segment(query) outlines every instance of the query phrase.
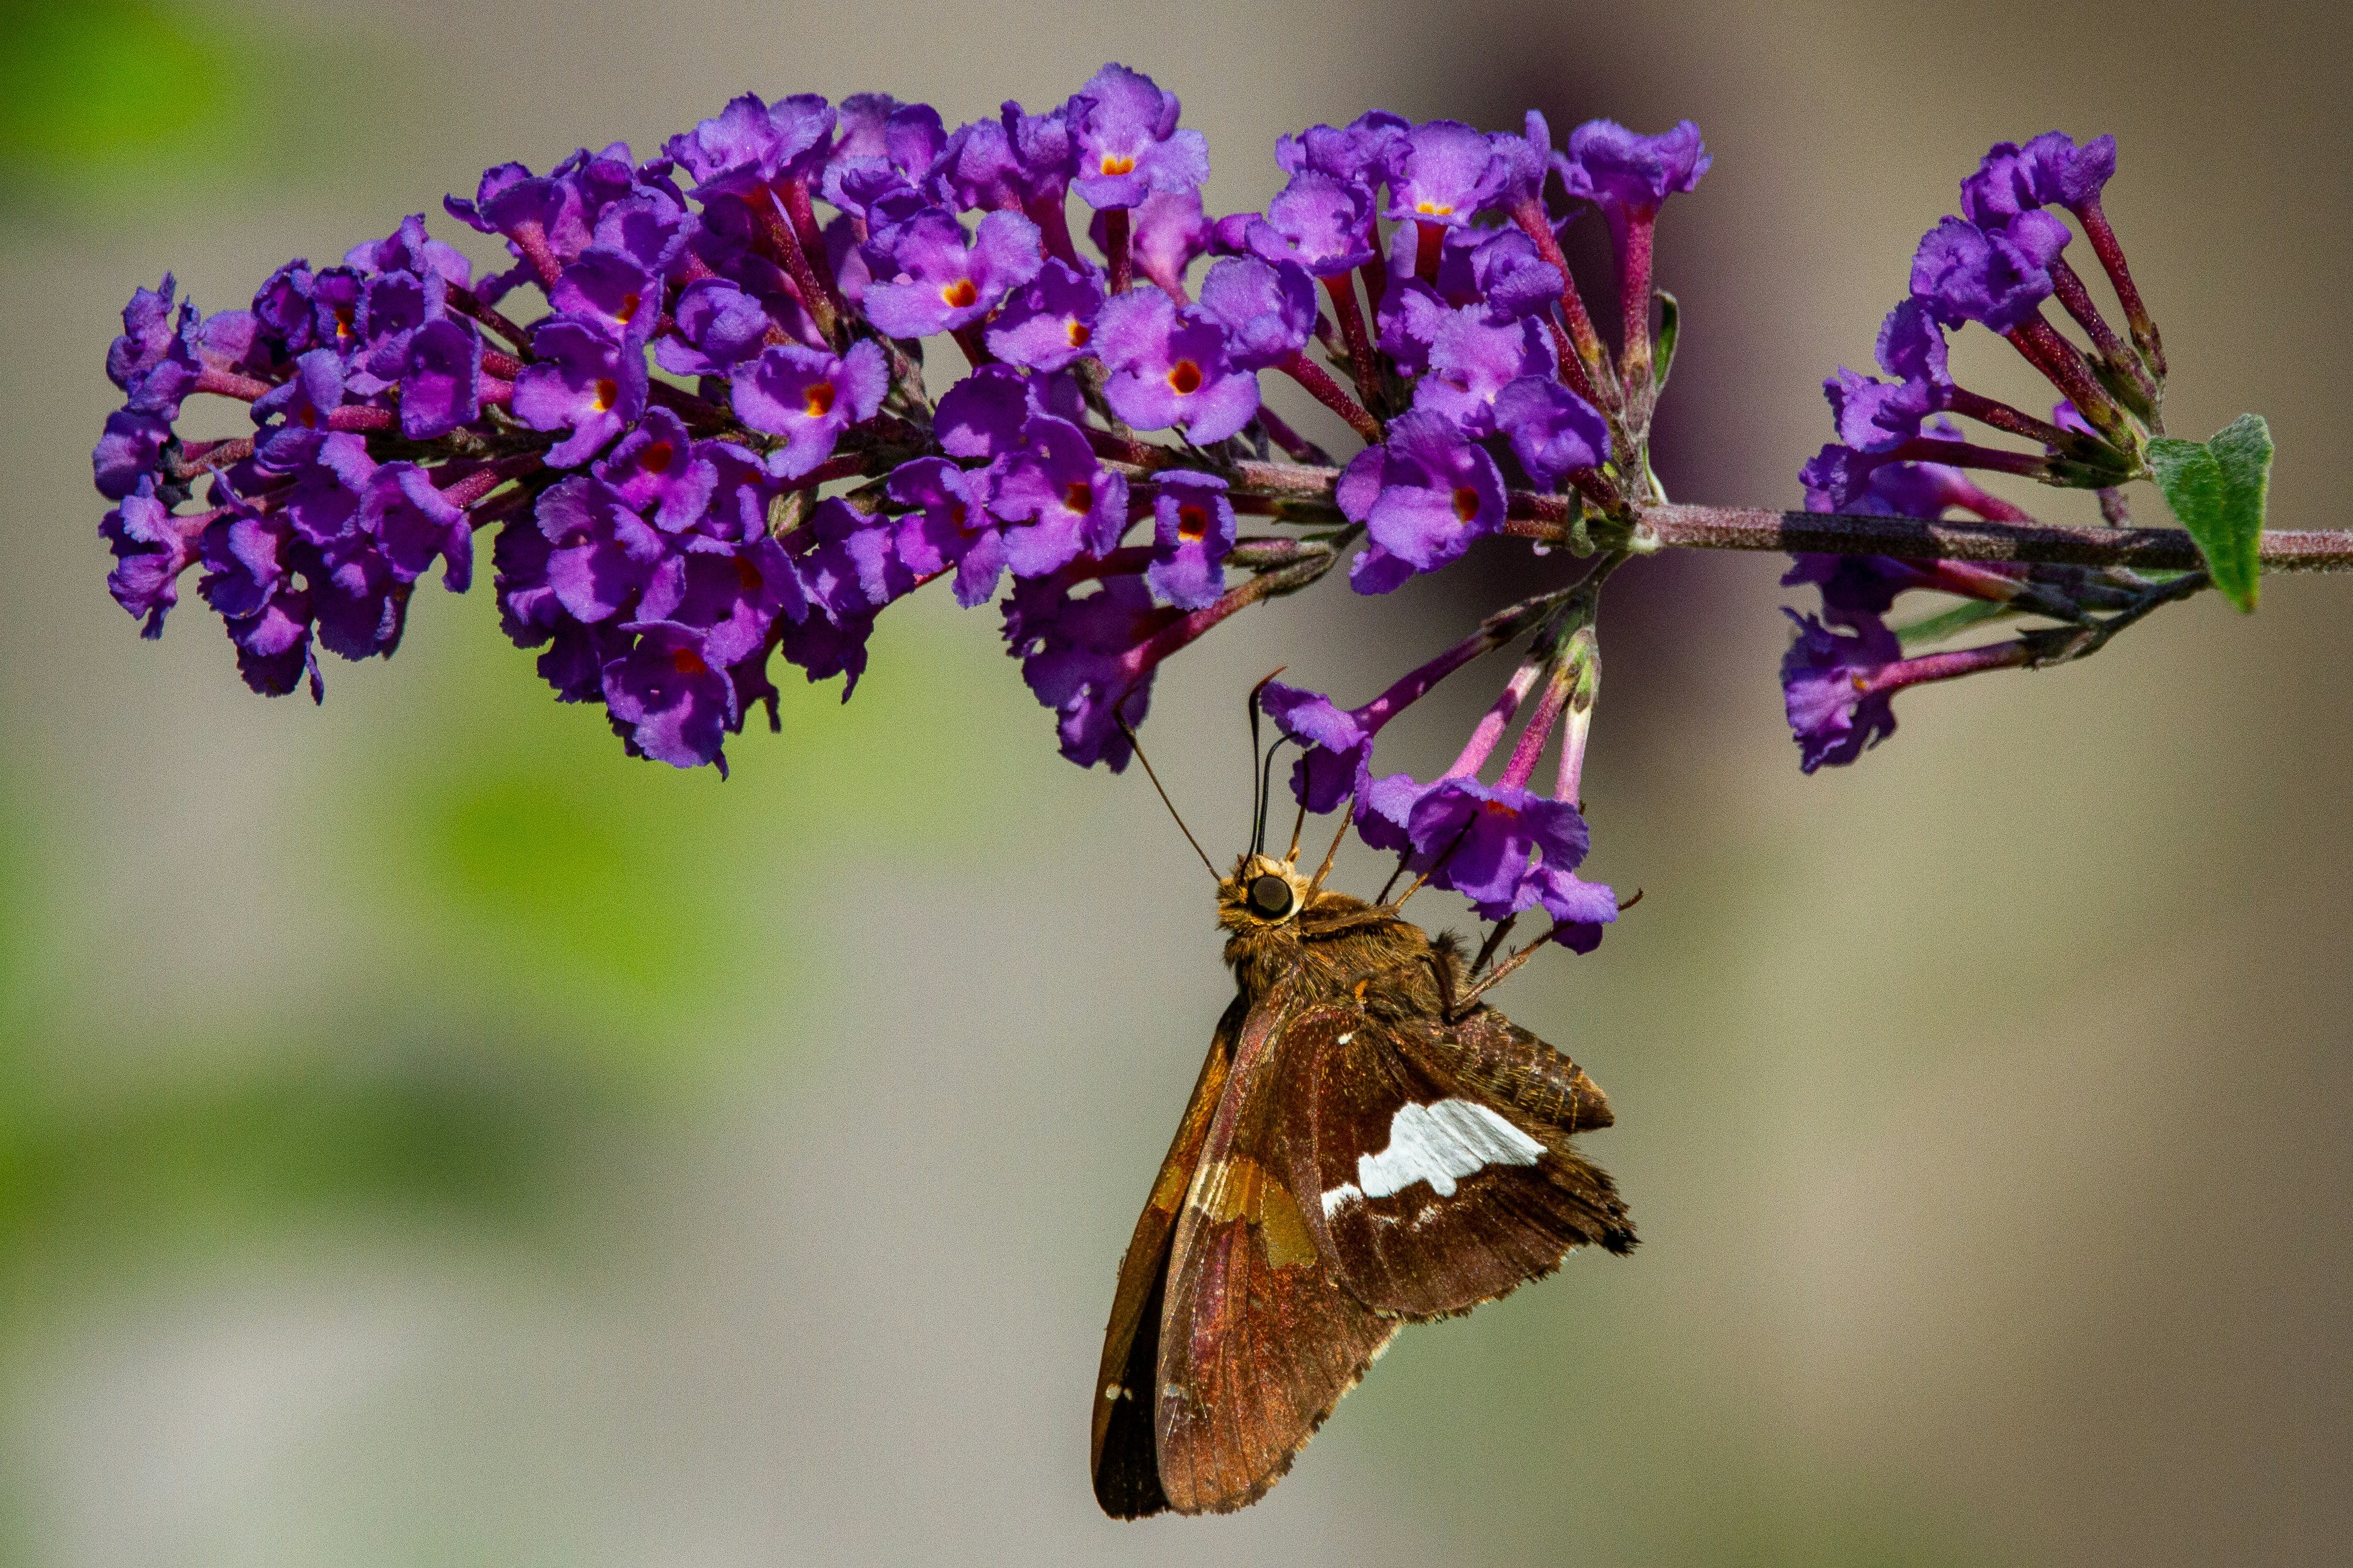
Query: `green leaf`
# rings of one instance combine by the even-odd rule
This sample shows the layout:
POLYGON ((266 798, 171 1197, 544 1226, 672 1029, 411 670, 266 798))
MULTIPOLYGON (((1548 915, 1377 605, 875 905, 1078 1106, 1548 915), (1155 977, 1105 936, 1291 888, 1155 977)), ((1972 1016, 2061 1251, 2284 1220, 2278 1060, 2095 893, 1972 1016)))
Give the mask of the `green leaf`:
POLYGON ((1655 356, 1655 388, 1662 392, 1670 374, 1680 334, 1680 304, 1673 295, 1663 290, 1655 290, 1661 308, 1661 321, 1655 356))
POLYGON ((2169 437, 2152 439, 2147 455, 2158 484, 2173 513, 2196 542, 2216 587, 2242 612, 2255 609, 2260 589, 2259 552, 2267 498, 2268 477, 2274 448, 2266 423, 2259 415, 2246 414, 2203 444, 2169 437))

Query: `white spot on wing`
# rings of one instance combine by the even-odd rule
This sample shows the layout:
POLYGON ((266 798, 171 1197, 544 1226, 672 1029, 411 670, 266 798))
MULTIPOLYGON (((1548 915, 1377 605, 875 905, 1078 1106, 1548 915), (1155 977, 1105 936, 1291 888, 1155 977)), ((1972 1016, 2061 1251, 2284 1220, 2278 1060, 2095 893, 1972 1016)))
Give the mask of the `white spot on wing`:
POLYGON ((1364 1194, 1355 1184, 1345 1184, 1323 1193, 1321 1200, 1324 1212, 1328 1221, 1340 1208, 1349 1202, 1362 1200, 1364 1194))
MULTIPOLYGON (((1468 1100, 1451 1098, 1430 1105, 1408 1101, 1392 1117, 1389 1145, 1379 1152, 1358 1156, 1356 1184, 1333 1191, 1372 1198, 1388 1195, 1425 1180, 1438 1196, 1449 1196, 1456 1190, 1457 1181, 1491 1164, 1532 1165, 1539 1159, 1544 1146, 1490 1108, 1468 1100)), ((1327 1217, 1335 1205, 1333 1193, 1324 1195, 1327 1217)))

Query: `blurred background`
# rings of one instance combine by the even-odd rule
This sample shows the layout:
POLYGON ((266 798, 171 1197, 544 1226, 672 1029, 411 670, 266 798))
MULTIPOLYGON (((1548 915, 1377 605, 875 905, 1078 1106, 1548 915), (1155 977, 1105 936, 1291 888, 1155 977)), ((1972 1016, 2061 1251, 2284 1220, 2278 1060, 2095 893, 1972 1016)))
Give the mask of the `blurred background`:
MULTIPOLYGON (((1087 1399, 1116 1261, 1225 996, 1205 879, 1144 782, 1068 767, 983 616, 923 602, 887 618, 858 700, 788 691, 785 735, 738 741, 732 783, 627 760, 595 715, 551 703, 482 594, 425 596, 393 666, 331 664, 325 709, 248 695, 215 623, 191 602, 155 647, 108 600, 86 453, 113 397, 100 365, 123 298, 169 268, 206 308, 234 306, 285 256, 332 257, 472 183, 481 166, 626 137, 643 153, 738 92, 893 90, 961 118, 1061 99, 1107 58, 1154 72, 1211 139, 1213 212, 1263 203, 1278 132, 1380 105, 1420 118, 1700 121, 1717 164, 1663 224, 1662 277, 1686 311, 1658 462, 1677 499, 1781 504, 1828 426, 1819 378, 1867 357, 1913 247, 1989 142, 2057 128, 2123 142, 2108 205, 2166 332, 2174 428, 2195 437, 2256 408, 2276 431, 2275 525, 2347 522, 2326 475, 2347 453, 2348 31, 2342 10, 1811 5, 1090 6, 533 4, 0 3, 0 412, 16 446, 0 573, 0 1561, 34 1564, 1504 1563, 2322 1563, 2353 1552, 2353 1153, 2347 1135, 2353 582, 2273 579, 2253 620, 2201 598, 2081 666, 1907 694, 1900 735, 1853 768, 1803 779, 1780 716, 1775 559, 1661 559, 1622 574, 1602 623, 1609 671, 1588 781, 1599 877, 1648 895, 1594 956, 1535 964, 1503 999, 1608 1088, 1620 1120, 1589 1144, 1630 1196, 1646 1244, 1400 1342, 1266 1503, 1227 1521, 1104 1521, 1085 1479, 1087 1399)), ((1197 831, 1230 851, 1248 800, 1239 692, 1274 664, 1359 700, 1512 590, 1528 558, 1505 550, 1395 605, 1357 603, 1338 584, 1238 622, 1166 669, 1146 739, 1197 831)), ((1396 731, 1397 766, 1438 763, 1501 669, 1396 731)), ((1963 379, 2026 400, 2033 389, 1978 342, 1963 379)))

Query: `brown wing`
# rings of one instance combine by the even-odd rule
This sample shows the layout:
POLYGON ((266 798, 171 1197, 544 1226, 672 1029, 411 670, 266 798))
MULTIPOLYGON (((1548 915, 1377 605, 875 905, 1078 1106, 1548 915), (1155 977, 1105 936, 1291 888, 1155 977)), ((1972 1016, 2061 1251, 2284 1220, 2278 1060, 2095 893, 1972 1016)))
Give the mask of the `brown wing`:
POLYGON ((1279 1095, 1285 1110, 1283 1142, 1309 1225, 1348 1291, 1374 1310, 1420 1320, 1459 1312, 1552 1272, 1574 1247, 1595 1244, 1622 1254, 1634 1245, 1633 1231, 1609 1176, 1570 1149, 1571 1133, 1609 1124, 1606 1100, 1573 1062, 1487 1008, 1450 1027, 1434 1019, 1379 1020, 1354 1009, 1325 1007, 1302 1016, 1286 1034, 1279 1095))
POLYGON ((1239 996, 1219 1019, 1207 1058, 1121 1264, 1092 1406, 1091 1466, 1095 1493, 1103 1510, 1113 1518, 1138 1518, 1168 1507, 1159 1481, 1154 1423, 1154 1398, 1166 1279, 1176 1223, 1219 1100, 1247 1008, 1239 996))
POLYGON ((1204 1145, 1174 1238, 1160 1335, 1156 1395, 1159 1481, 1169 1506, 1181 1512, 1229 1511, 1262 1496, 1397 1330, 1396 1320, 1380 1317, 1342 1289, 1315 1242, 1279 1142, 1278 1067, 1288 1051, 1289 1005, 1277 994, 1261 1000, 1244 1023, 1225 1090, 1204 1145))

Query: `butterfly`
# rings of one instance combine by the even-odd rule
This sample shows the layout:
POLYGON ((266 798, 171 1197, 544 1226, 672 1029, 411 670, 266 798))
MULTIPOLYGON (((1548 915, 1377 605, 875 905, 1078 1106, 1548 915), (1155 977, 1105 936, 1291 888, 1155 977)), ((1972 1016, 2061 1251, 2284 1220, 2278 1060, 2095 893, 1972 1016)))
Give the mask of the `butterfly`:
POLYGON ((1579 1245, 1629 1252, 1636 1236, 1610 1178, 1571 1148, 1571 1136, 1612 1123, 1604 1094, 1570 1059, 1486 1005, 1458 998, 1461 953, 1451 937, 1431 938, 1398 910, 1330 891, 1298 868, 1296 845, 1285 858, 1246 853, 1218 883, 1218 913, 1239 992, 1219 1022, 1198 1079, 1122 1262, 1093 1401, 1091 1461, 1095 1497, 1112 1517, 1232 1511, 1262 1497, 1402 1325, 1459 1314, 1551 1272, 1579 1245))

